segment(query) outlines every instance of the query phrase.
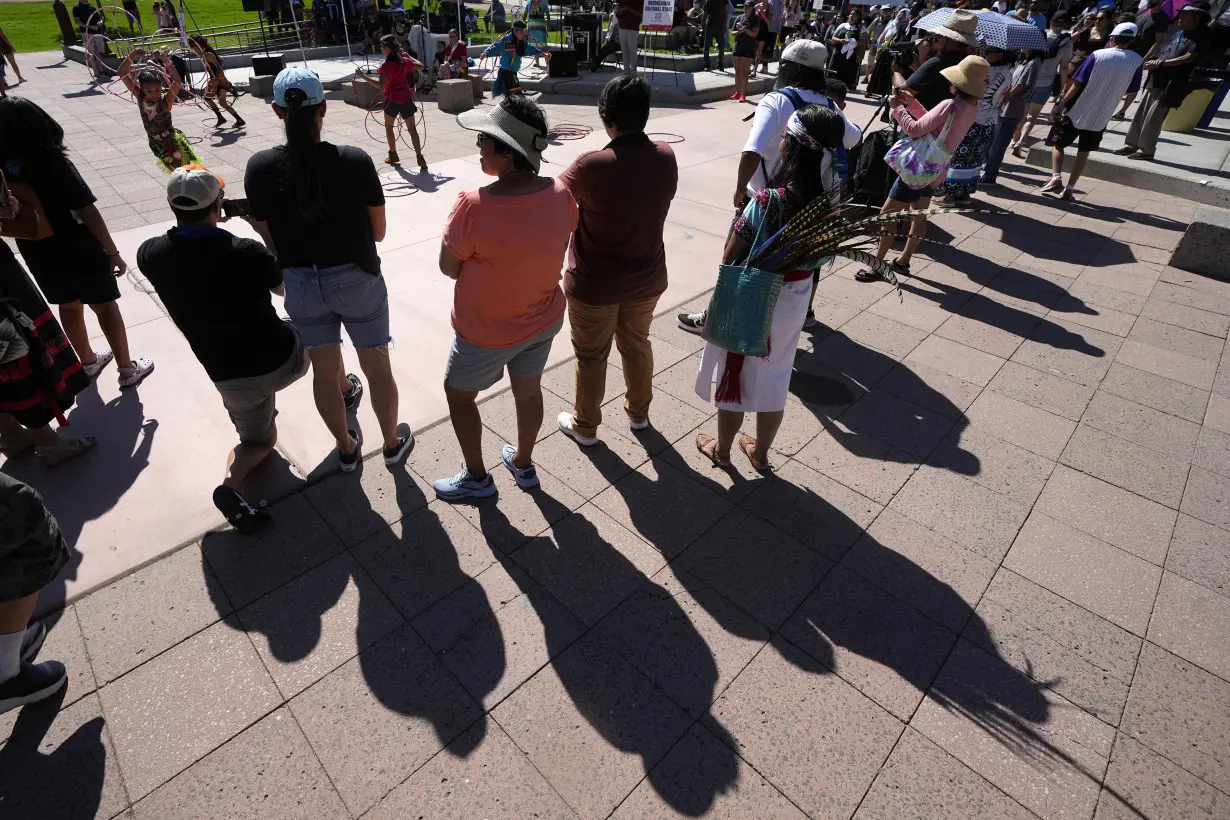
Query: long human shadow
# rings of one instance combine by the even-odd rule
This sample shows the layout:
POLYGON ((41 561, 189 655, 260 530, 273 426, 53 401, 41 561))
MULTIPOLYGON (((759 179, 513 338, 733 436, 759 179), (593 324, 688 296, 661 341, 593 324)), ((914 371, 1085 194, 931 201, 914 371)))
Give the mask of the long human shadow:
MULTIPOLYGON (((886 667, 945 709, 965 716, 1018 754, 1043 765, 1064 762, 1100 783, 1101 771, 1087 771, 1069 755, 1053 745, 1039 728, 1051 718, 1051 707, 1043 692, 1056 681, 1038 682, 1030 677, 1009 668, 981 616, 948 584, 863 530, 862 526, 816 492, 773 474, 760 479, 760 486, 740 500, 737 507, 679 552, 676 527, 647 501, 659 493, 656 483, 641 472, 632 470, 613 484, 631 513, 633 529, 648 542, 677 557, 670 563, 679 581, 718 623, 740 637, 755 639, 766 629, 774 635, 769 644, 787 661, 813 674, 836 674, 838 650, 853 653, 886 667), (823 544, 824 568, 800 583, 801 560, 773 558, 792 537, 775 526, 774 519, 787 513, 840 536, 823 544), (742 612, 759 620, 760 626, 749 629, 742 612)), ((708 491, 721 496, 727 489, 691 467, 671 444, 655 458, 667 461, 658 470, 676 469, 708 491)))
POLYGON ((67 414, 70 425, 67 431, 75 435, 93 435, 99 440, 94 450, 53 469, 44 468, 33 455, 6 460, 0 469, 40 491, 47 508, 55 515, 71 554, 70 560, 54 581, 41 590, 36 615, 58 609, 65 601, 68 581, 75 579, 84 557, 77 546, 85 525, 110 511, 133 485, 140 474, 147 467, 158 420, 146 418, 138 390, 126 391, 109 403, 103 402, 94 384, 77 396, 76 406, 67 414))
MULTIPOLYGON (((498 626, 483 635, 482 669, 471 671, 463 691, 435 655, 442 648, 428 644, 409 622, 448 595, 460 599, 455 603, 476 619, 495 618, 485 592, 461 567, 453 539, 411 475, 403 468, 392 469, 394 509, 377 513, 361 482, 361 472, 332 477, 306 491, 312 505, 350 546, 304 560, 303 538, 329 541, 314 530, 301 531, 274 507, 275 526, 246 538, 230 530, 208 534, 202 541, 204 572, 211 598, 220 613, 236 613, 223 621, 240 630, 264 635, 274 658, 288 664, 308 657, 320 643, 324 616, 337 605, 352 579, 358 592, 357 642, 359 664, 370 691, 389 711, 430 721, 441 745, 460 757, 478 747, 486 733, 485 713, 478 703, 502 678, 506 663, 503 639, 498 626), (273 572, 285 577, 284 563, 296 566, 297 574, 268 592, 247 587, 241 576, 273 572), (281 594, 287 595, 275 606, 268 600, 281 594)), ((375 461, 365 461, 359 471, 386 469, 375 461)))
POLYGON ((55 722, 60 716, 67 689, 63 689, 45 701, 25 706, 17 716, 12 732, 0 750, 0 807, 5 818, 63 818, 67 820, 94 818, 100 809, 105 781, 107 750, 102 741, 104 718, 99 715, 79 726, 50 753, 41 752, 41 747, 55 722))
POLYGON ((496 503, 478 503, 479 525, 493 552, 530 601, 542 623, 551 665, 578 711, 610 746, 640 757, 650 785, 673 809, 687 816, 705 815, 718 795, 727 791, 739 779, 734 740, 709 711, 717 694, 718 671, 712 652, 672 593, 647 577, 581 513, 570 511, 542 488, 531 494, 544 519, 556 522, 547 534, 529 538, 512 523, 496 503), (661 761, 699 718, 723 743, 703 745, 704 760, 688 762, 689 778, 661 761), (576 622, 559 618, 557 597, 593 630, 579 641, 576 622), (652 681, 651 685, 607 651, 611 649, 652 681), (512 558, 493 545, 521 544, 512 558), (654 685, 683 712, 660 703, 654 685))

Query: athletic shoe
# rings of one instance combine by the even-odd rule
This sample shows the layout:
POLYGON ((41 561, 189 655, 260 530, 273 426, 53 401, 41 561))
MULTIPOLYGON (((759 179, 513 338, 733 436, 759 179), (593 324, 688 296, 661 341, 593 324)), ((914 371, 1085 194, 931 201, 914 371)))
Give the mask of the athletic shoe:
POLYGON ((354 471, 358 465, 361 459, 361 449, 358 432, 352 429, 348 429, 348 434, 356 443, 355 449, 348 455, 342 453, 339 449, 339 459, 341 471, 345 473, 349 473, 354 471))
POLYGON ((63 663, 52 660, 37 664, 22 663, 16 676, 0 684, 0 714, 23 706, 48 698, 64 686, 67 680, 67 673, 63 663))
POLYGON ((93 364, 83 365, 83 369, 86 375, 91 379, 95 378, 114 358, 113 352, 109 349, 96 351, 96 360, 93 364))
POLYGON ((399 164, 400 161, 397 152, 390 152, 384 161, 387 164, 399 164))
POLYGON ((46 626, 40 621, 35 621, 26 628, 21 645, 21 654, 20 659, 22 663, 30 663, 36 657, 44 642, 47 634, 46 626))
POLYGON ((251 506, 236 490, 223 486, 218 486, 213 493, 212 499, 216 508, 222 512, 228 522, 239 532, 245 534, 250 534, 271 523, 271 518, 266 511, 251 506))
POLYGON ((699 335, 703 332, 706 313, 704 311, 696 313, 680 313, 677 317, 679 327, 688 332, 699 335))
POLYGON ((803 325, 803 329, 810 329, 816 326, 818 323, 813 310, 808 310, 803 325))
POLYGON ((386 466, 393 467, 400 465, 414 448, 415 440, 412 432, 406 426, 406 432, 397 436, 397 444, 391 448, 385 448, 383 452, 384 461, 386 466))
POLYGON ((635 432, 643 431, 649 429, 651 425, 648 418, 638 421, 630 420, 629 425, 630 429, 635 432))
POLYGON ((45 467, 53 467, 87 452, 96 445, 96 438, 92 436, 75 437, 68 434, 61 428, 56 430, 57 438, 56 444, 49 446, 37 445, 34 452, 45 467))
POLYGON ((1061 193, 1064 187, 1061 178, 1053 177, 1038 189, 1039 194, 1057 194, 1061 193))
POLYGON ((461 472, 452 477, 436 480, 433 484, 433 488, 440 499, 447 501, 458 501, 470 498, 476 498, 489 497, 498 491, 490 472, 486 473, 482 479, 474 479, 463 465, 461 472))
POLYGON ((505 444, 501 453, 501 460, 512 474, 517 485, 523 489, 529 489, 538 486, 540 482, 536 472, 536 466, 531 462, 529 466, 523 468, 515 466, 514 459, 517 450, 512 444, 505 444))
POLYGON ((355 409, 364 393, 364 389, 361 381, 357 375, 353 374, 347 374, 346 378, 350 387, 341 394, 344 400, 346 411, 351 411, 355 409))
POLYGON ((590 447, 599 443, 599 439, 595 436, 584 436, 578 433, 574 427, 574 418, 572 413, 564 412, 558 415, 557 420, 557 424, 560 431, 580 445, 586 447, 590 447))
POLYGON ((142 357, 133 361, 133 366, 127 368, 121 367, 117 368, 119 376, 119 387, 124 388, 130 388, 139 385, 155 368, 154 362, 148 357, 142 357))

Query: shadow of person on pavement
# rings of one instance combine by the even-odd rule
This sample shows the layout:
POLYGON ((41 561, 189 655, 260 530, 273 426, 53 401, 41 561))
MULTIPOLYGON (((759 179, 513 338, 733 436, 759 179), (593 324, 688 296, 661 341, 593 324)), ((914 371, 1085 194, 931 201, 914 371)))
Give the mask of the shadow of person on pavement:
MULTIPOLYGON (((370 691, 390 711, 429 720, 441 745, 453 743, 463 731, 481 722, 480 730, 464 733, 473 746, 450 746, 451 754, 467 755, 485 736, 484 712, 477 703, 504 675, 505 645, 497 627, 481 654, 484 668, 467 682, 472 701, 435 656, 445 647, 433 645, 431 633, 421 637, 408 622, 448 595, 460 599, 459 605, 478 619, 492 613, 485 593, 462 568, 457 551, 469 526, 446 508, 431 507, 415 479, 402 467, 367 482, 363 472, 387 469, 379 459, 364 461, 356 473, 331 477, 271 509, 277 523, 253 535, 242 536, 232 530, 210 533, 202 541, 204 572, 213 604, 231 626, 262 638, 277 661, 288 664, 308 658, 320 644, 324 621, 341 600, 353 580, 357 598, 356 642, 359 665, 370 691), (373 496, 383 509, 373 509, 373 496), (327 532, 320 532, 322 518, 327 532)), ((282 693, 289 699, 303 686, 282 693)))
POLYGON ((155 419, 147 419, 137 390, 124 391, 118 398, 104 404, 95 385, 77 396, 77 404, 67 415, 73 435, 94 435, 99 440, 94 450, 53 469, 44 468, 34 456, 6 460, 0 469, 39 491, 48 510, 55 515, 71 554, 71 559, 55 580, 41 591, 36 616, 60 607, 66 599, 67 582, 76 578, 84 557, 78 546, 84 527, 114 508, 148 465, 154 437, 160 423, 155 419))
MULTIPOLYGON (((639 756, 652 788, 675 810, 687 816, 702 816, 739 778, 733 740, 709 710, 718 693, 718 670, 712 652, 672 593, 649 578, 582 512, 572 512, 542 488, 530 493, 545 520, 555 521, 548 532, 530 538, 519 530, 496 503, 477 504, 480 528, 489 544, 523 544, 510 557, 494 546, 491 550, 530 601, 543 624, 551 666, 579 712, 607 743, 623 752, 639 756), (691 776, 679 777, 680 760, 662 760, 698 719, 723 742, 704 746, 704 761, 689 761, 691 776), (559 615, 560 602, 592 630, 578 641, 582 626, 559 615)), ((575 806, 575 795, 563 795, 575 806)), ((618 526, 606 519, 602 525, 618 526)))
MULTIPOLYGON (((697 503, 662 485, 676 483, 678 471, 714 497, 727 492, 721 484, 690 467, 672 445, 652 461, 660 479, 652 481, 643 470, 628 472, 613 485, 630 512, 634 532, 673 558, 671 568, 692 597, 722 626, 748 638, 771 632, 773 647, 790 663, 814 674, 833 674, 852 665, 840 657, 851 653, 891 670, 914 690, 907 700, 892 685, 881 688, 855 671, 847 680, 906 721, 925 694, 945 709, 965 716, 1023 756, 1078 765, 1038 731, 1051 717, 1051 707, 1043 692, 1047 685, 1009 668, 982 618, 953 587, 863 530, 863 526, 810 488, 772 473, 725 515, 680 551, 678 529, 652 500, 664 495, 678 501, 678 518, 697 503), (732 607, 757 620, 759 627, 733 626, 732 607), (809 546, 797 541, 801 525, 822 531, 809 546), (785 529, 778 526, 786 515, 793 519, 785 529)), ((978 559, 993 573, 994 563, 978 559)), ((1100 780, 1100 772, 1086 772, 1089 777, 1100 780)))
MULTIPOLYGON (((77 727, 68 737, 56 737, 51 731, 57 721, 67 722, 71 718, 70 710, 60 711, 67 690, 63 687, 57 694, 44 701, 24 707, 17 716, 12 732, 0 750, 0 813, 7 818, 61 818, 65 820, 95 818, 101 810, 107 764, 107 749, 101 740, 105 721, 100 715, 77 727), (50 754, 40 751, 45 743, 56 747, 50 754)), ((117 807, 110 807, 102 816, 113 813, 117 807)))

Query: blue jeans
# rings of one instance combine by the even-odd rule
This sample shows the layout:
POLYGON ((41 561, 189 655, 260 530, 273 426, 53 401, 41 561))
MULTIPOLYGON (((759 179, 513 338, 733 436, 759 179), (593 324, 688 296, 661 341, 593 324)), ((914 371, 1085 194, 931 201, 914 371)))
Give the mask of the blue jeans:
POLYGON ((382 276, 369 274, 357 265, 348 264, 324 269, 296 267, 282 269, 285 287, 284 307, 307 349, 341 343, 341 329, 344 325, 355 348, 378 348, 390 342, 387 290, 382 276))
POLYGON ((981 182, 990 183, 995 182, 1001 165, 1012 139, 1014 132, 1022 117, 1010 118, 1000 116, 984 166, 981 182))

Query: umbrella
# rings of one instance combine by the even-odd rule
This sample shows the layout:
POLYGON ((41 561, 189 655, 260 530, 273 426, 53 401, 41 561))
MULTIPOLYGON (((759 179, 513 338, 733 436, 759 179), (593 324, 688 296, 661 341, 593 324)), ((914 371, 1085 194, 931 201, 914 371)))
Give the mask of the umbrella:
MULTIPOLYGON (((1045 50, 1047 46, 1045 36, 1041 30, 1032 24, 1008 17, 989 10, 977 11, 978 20, 975 37, 987 46, 1009 51, 1025 49, 1030 50, 1045 50)), ((943 8, 926 15, 919 20, 915 27, 925 31, 932 31, 941 26, 945 25, 955 8, 943 8)))

